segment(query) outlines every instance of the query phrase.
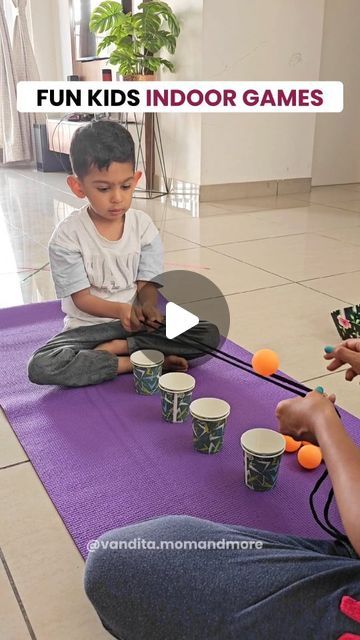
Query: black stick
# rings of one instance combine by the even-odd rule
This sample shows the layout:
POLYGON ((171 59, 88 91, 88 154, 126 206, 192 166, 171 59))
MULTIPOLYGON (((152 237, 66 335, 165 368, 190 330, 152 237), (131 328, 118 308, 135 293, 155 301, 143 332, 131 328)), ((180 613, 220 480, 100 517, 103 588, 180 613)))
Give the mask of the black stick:
MULTIPOLYGON (((250 364, 222 351, 193 338, 194 337, 184 336, 176 338, 190 346, 196 344, 200 346, 204 355, 210 355, 228 364, 230 364, 259 378, 269 381, 279 387, 303 397, 311 390, 303 385, 287 379, 282 376, 272 376, 266 377, 257 373, 252 369, 250 364), (286 385, 292 385, 296 388, 294 389, 286 385)), ((165 324, 156 320, 159 325, 158 329, 165 326, 165 324)))
MULTIPOLYGON (((254 375, 259 378, 269 381, 278 386, 288 391, 295 393, 300 396, 304 397, 311 389, 301 383, 288 379, 283 376, 276 374, 267 377, 257 373, 253 369, 251 363, 248 363, 232 355, 206 344, 195 338, 184 335, 179 339, 186 342, 187 340, 187 344, 196 344, 202 347, 204 354, 211 355, 216 358, 254 375), (291 385, 292 389, 287 385, 291 385)), ((155 322, 159 324, 159 327, 166 327, 165 323, 156 320, 155 322)))

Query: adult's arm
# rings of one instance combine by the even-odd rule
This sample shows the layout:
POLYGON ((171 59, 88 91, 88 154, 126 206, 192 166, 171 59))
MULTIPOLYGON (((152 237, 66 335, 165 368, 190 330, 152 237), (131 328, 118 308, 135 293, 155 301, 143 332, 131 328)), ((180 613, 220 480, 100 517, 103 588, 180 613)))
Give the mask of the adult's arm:
POLYGON ((349 436, 330 399, 316 392, 311 392, 304 398, 297 398, 280 402, 277 408, 276 413, 280 423, 280 432, 291 435, 297 439, 304 439, 309 440, 319 445, 330 476, 339 511, 345 531, 355 551, 360 555, 360 449, 349 436))

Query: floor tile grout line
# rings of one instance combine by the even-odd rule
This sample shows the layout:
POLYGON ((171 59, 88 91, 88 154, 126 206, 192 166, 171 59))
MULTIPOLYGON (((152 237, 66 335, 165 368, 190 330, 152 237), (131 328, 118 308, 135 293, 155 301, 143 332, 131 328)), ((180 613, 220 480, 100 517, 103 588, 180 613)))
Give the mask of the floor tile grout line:
MULTIPOLYGON (((272 272, 264 268, 234 257, 235 256, 229 256, 220 252, 215 249, 209 247, 205 247, 207 248, 214 253, 221 256, 232 259, 240 263, 254 268, 276 277, 281 278, 287 282, 281 283, 278 284, 296 284, 296 281, 293 280, 289 278, 272 272)), ((273 286, 277 286, 279 285, 275 285, 273 286)), ((263 287, 266 288, 268 287, 263 287)))
MULTIPOLYGON (((279 284, 295 284, 296 282, 288 278, 272 272, 260 267, 234 257, 235 256, 229 256, 218 251, 209 246, 199 245, 200 248, 207 249, 218 255, 228 259, 233 260, 242 264, 245 264, 259 270, 274 276, 281 278, 287 282, 279 284)), ((178 250, 176 251, 192 251, 198 247, 189 248, 178 250)), ((170 253, 173 251, 169 251, 165 253, 170 253)), ((279 285, 273 285, 271 288, 274 286, 281 286, 279 285)), ((176 236, 182 239, 180 236, 176 236)), ((213 245, 216 246, 218 245, 213 245)), ((268 287, 263 287, 266 288, 268 287)))
MULTIPOLYGON (((315 207, 328 207, 334 209, 352 214, 358 215, 360 214, 360 210, 346 209, 342 207, 335 206, 328 203, 305 201, 295 199, 295 202, 300 204, 297 206, 288 206, 278 207, 272 208, 271 205, 266 207, 262 206, 258 208, 249 209, 244 211, 244 210, 237 212, 234 208, 228 209, 224 207, 216 207, 217 208, 230 213, 249 214, 263 213, 267 211, 277 211, 293 209, 299 209, 315 207)), ((210 205, 215 207, 211 202, 210 205)), ((211 217, 209 216, 203 216, 206 217, 211 217)))
POLYGON ((314 280, 331 278, 332 277, 344 275, 348 275, 350 273, 355 273, 359 272, 360 274, 360 269, 356 269, 356 270, 349 272, 348 271, 342 272, 335 274, 331 274, 329 275, 312 278, 309 278, 305 280, 300 280, 297 282, 301 283, 305 283, 314 281, 314 280))
POLYGON ((287 286, 292 283, 285 283, 280 284, 257 288, 258 289, 252 289, 244 291, 240 291, 225 293, 221 295, 216 296, 207 298, 202 298, 194 300, 188 300, 182 304, 188 304, 190 305, 197 302, 202 302, 212 300, 218 300, 230 297, 247 293, 254 293, 259 291, 263 291, 267 289, 272 289, 287 286))
MULTIPOLYGON (((191 242, 201 247, 211 249, 215 247, 224 246, 247 243, 248 242, 254 242, 266 240, 273 240, 281 238, 298 236, 302 235, 313 235, 313 234, 348 245, 353 246, 360 246, 356 244, 349 241, 336 238, 329 236, 324 235, 321 231, 311 231, 311 230, 302 232, 288 233, 280 235, 272 236, 266 236, 258 238, 252 238, 245 240, 237 240, 229 242, 222 242, 214 244, 206 245, 199 243, 194 242, 194 240, 190 240, 173 232, 168 230, 165 228, 163 231, 170 235, 177 237, 177 238, 191 242)), ((360 224, 353 227, 345 227, 351 229, 356 228, 356 226, 360 226, 360 224)), ((343 227, 335 227, 334 231, 343 227)), ((209 219, 215 216, 209 216, 205 219, 209 219)), ((226 256, 229 257, 234 257, 232 256, 226 256)))
POLYGON ((18 466, 29 463, 31 461, 28 459, 21 461, 17 463, 13 463, 9 465, 4 466, 0 466, 0 471, 4 470, 18 466))
MULTIPOLYGON (((244 240, 238 240, 230 242, 222 242, 214 244, 209 245, 205 245, 200 243, 198 243, 201 247, 210 249, 214 247, 231 245, 238 244, 242 244, 248 242, 253 242, 267 240, 272 240, 280 238, 293 236, 298 235, 307 235, 309 232, 298 232, 296 233, 291 233, 283 235, 271 236, 266 236, 258 238, 252 238, 244 240)), ((190 243, 195 241, 183 237, 176 234, 165 229, 166 232, 179 238, 184 240, 188 240, 190 243)), ((209 219, 215 217, 213 216, 206 218, 209 219)))
MULTIPOLYGON (((359 243, 351 242, 350 240, 346 240, 339 238, 335 238, 329 235, 327 235, 320 231, 315 231, 314 233, 320 237, 342 243, 346 246, 347 245, 350 247, 358 247, 359 249, 359 243)), ((332 229, 332 231, 334 231, 344 229, 353 229, 351 230, 358 228, 360 225, 353 225, 355 226, 347 227, 341 227, 332 229)))
POLYGON ((60 192, 66 194, 64 195, 70 196, 70 192, 60 188, 60 187, 55 186, 41 180, 39 180, 26 174, 27 173, 22 173, 20 169, 18 172, 23 177, 31 181, 31 182, 35 182, 36 184, 40 184, 48 188, 53 189, 60 192))
MULTIPOLYGON (((247 262, 238 258, 224 254, 211 247, 205 247, 207 248, 215 253, 216 253, 225 257, 233 259, 239 262, 255 268, 288 281, 288 283, 297 284, 301 285, 305 282, 310 282, 311 280, 315 280, 325 278, 335 277, 338 275, 345 275, 355 273, 359 271, 359 269, 338 273, 331 274, 324 276, 319 276, 305 280, 300 280, 292 279, 287 276, 277 273, 272 272, 252 263, 247 262)), ((329 297, 334 297, 322 292, 315 289, 313 290, 318 292, 329 297)), ((311 287, 305 287, 306 288, 312 289, 311 287)), ((217 244, 213 246, 218 246, 217 244)), ((339 298, 334 298, 339 300, 339 298)))
MULTIPOLYGON (((225 212, 227 214, 239 214, 237 215, 246 214, 250 214, 258 212, 263 212, 269 209, 267 208, 269 207, 261 207, 259 208, 248 205, 252 207, 253 208, 238 211, 234 208, 229 209, 224 206, 217 206, 211 203, 203 203, 212 207, 217 210, 225 212)), ((203 216, 203 218, 208 217, 217 217, 213 214, 209 216, 203 216)), ((303 207, 298 207, 295 206, 290 208, 301 208, 303 207)), ((198 217, 201 218, 201 215, 198 217)))
POLYGON ((338 275, 344 275, 356 273, 360 270, 358 268, 350 271, 346 271, 338 273, 329 274, 325 276, 317 276, 312 278, 308 278, 304 280, 295 281, 300 283, 308 282, 319 279, 326 278, 334 277, 338 275))
MULTIPOLYGON (((163 230, 159 230, 160 237, 164 233, 165 233, 171 236, 184 241, 189 242, 195 245, 194 247, 187 247, 187 249, 202 247, 201 243, 198 243, 193 240, 188 240, 188 239, 168 231, 165 229, 161 229, 163 230)), ((163 237, 161 237, 162 240, 163 241, 164 241, 163 237)))
MULTIPOLYGON (((208 248, 238 244, 243 244, 249 242, 254 242, 268 240, 273 240, 297 236, 304 236, 308 235, 310 236, 317 235, 320 237, 322 237, 351 246, 360 246, 356 244, 349 241, 336 238, 329 236, 322 235, 321 231, 315 230, 310 230, 306 231, 300 231, 287 233, 279 235, 259 237, 260 238, 253 238, 245 240, 238 240, 230 242, 223 242, 210 245, 204 245, 208 248)), ((360 225, 355 225, 352 227, 345 227, 351 229, 355 228, 360 225)), ((343 227, 337 227, 332 230, 340 229, 343 227)))
POLYGON ((297 232, 295 233, 291 233, 272 236, 266 236, 258 238, 253 238, 245 240, 240 240, 228 243, 219 243, 211 245, 208 245, 208 248, 223 246, 229 244, 231 245, 236 244, 242 244, 248 242, 252 242, 268 240, 274 240, 282 238, 291 237, 301 235, 308 235, 308 232, 297 232))
POLYGON ((292 284, 294 283, 290 282, 283 282, 285 283, 281 283, 274 285, 270 285, 263 287, 259 287, 259 288, 242 291, 232 293, 224 294, 223 295, 225 298, 229 296, 237 295, 241 295, 247 293, 251 293, 259 291, 264 291, 268 289, 273 289, 291 285, 292 284))
POLYGON ((31 640, 37 640, 36 636, 25 608, 18 590, 16 586, 15 582, 5 558, 4 553, 0 547, 0 559, 3 565, 4 569, 17 602, 24 620, 27 628, 29 632, 31 640))
MULTIPOLYGON (((17 227, 13 225, 11 225, 13 229, 20 233, 19 234, 15 236, 16 240, 19 240, 24 238, 24 237, 40 247, 44 249, 47 249, 47 244, 45 244, 36 239, 26 231, 24 231, 21 227, 17 227)), ((14 239, 14 236, 10 236, 13 238, 14 239)))
POLYGON ((47 266, 51 263, 47 262, 39 268, 35 270, 34 271, 34 272, 29 275, 21 281, 22 283, 33 277, 35 275, 41 271, 47 266))
MULTIPOLYGON (((344 300, 343 299, 332 295, 326 292, 321 291, 310 286, 308 286, 299 281, 299 282, 295 283, 304 288, 326 296, 339 302, 339 301, 345 304, 349 304, 351 307, 353 303, 349 303, 348 301, 344 300)), ((328 276, 331 277, 335 277, 333 276, 328 276)))
MULTIPOLYGON (((331 204, 327 203, 317 202, 308 202, 308 206, 317 206, 315 205, 322 206, 332 208, 337 210, 346 212, 350 213, 359 214, 360 212, 360 211, 351 209, 347 209, 343 207, 335 206, 331 204)), ((305 202, 307 201, 303 201, 297 200, 299 202, 305 202)))
MULTIPOLYGON (((30 273, 27 274, 25 278, 21 279, 20 280, 20 285, 22 285, 25 281, 29 279, 34 275, 35 275, 36 271, 34 268, 30 273)), ((23 275, 25 275, 24 273, 23 275)), ((23 302, 22 304, 24 304, 23 302)))
POLYGON ((306 235, 306 232, 302 233, 291 233, 283 235, 272 236, 268 236, 257 238, 253 238, 245 240, 239 240, 226 243, 227 242, 223 242, 210 245, 207 245, 207 248, 211 249, 212 248, 222 246, 232 245, 239 244, 243 244, 248 242, 252 242, 268 240, 273 240, 285 237, 289 237, 297 235, 306 235))

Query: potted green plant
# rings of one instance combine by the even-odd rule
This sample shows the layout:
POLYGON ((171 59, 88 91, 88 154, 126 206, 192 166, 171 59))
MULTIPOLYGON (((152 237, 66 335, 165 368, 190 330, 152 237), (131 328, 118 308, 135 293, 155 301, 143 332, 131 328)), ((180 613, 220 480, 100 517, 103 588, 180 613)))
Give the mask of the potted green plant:
POLYGON ((175 67, 173 63, 160 55, 160 50, 165 49, 171 54, 175 54, 177 38, 180 32, 179 22, 169 5, 164 1, 149 0, 140 4, 136 13, 124 13, 122 4, 113 0, 105 0, 94 9, 91 16, 89 25, 90 31, 99 34, 105 34, 97 48, 98 54, 108 47, 114 46, 110 53, 109 60, 110 64, 117 66, 120 74, 127 80, 154 79, 154 74, 163 66, 173 72, 175 67))

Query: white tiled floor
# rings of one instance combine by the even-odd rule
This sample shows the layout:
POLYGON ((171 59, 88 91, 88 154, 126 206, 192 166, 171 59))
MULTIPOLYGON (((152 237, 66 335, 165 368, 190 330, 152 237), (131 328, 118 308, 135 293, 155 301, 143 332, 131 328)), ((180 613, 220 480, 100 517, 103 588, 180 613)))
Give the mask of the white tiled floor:
MULTIPOLYGON (((338 339, 329 314, 332 309, 360 302, 360 266, 359 262, 360 226, 360 184, 314 188, 309 195, 301 193, 288 196, 243 199, 199 204, 195 196, 185 194, 152 200, 136 199, 134 206, 145 209, 153 218, 164 240, 166 269, 192 269, 212 279, 226 296, 231 315, 230 338, 252 351, 265 346, 274 348, 280 355, 282 369, 313 387, 320 383, 330 392, 335 391, 340 405, 359 415, 358 382, 345 383, 343 373, 327 374, 322 355, 324 344, 334 344, 338 339)), ((0 413, 0 545, 4 554, 0 563, 0 613, 2 637, 7 640, 82 640, 111 638, 102 628, 84 594, 82 584, 83 562, 4 415, 0 413)), ((0 307, 54 299, 54 291, 49 270, 46 246, 55 225, 81 203, 68 191, 64 174, 46 174, 22 168, 0 170, 0 307)))

